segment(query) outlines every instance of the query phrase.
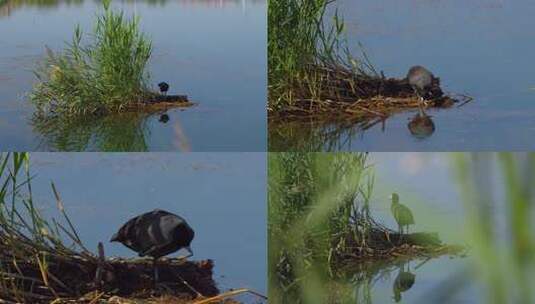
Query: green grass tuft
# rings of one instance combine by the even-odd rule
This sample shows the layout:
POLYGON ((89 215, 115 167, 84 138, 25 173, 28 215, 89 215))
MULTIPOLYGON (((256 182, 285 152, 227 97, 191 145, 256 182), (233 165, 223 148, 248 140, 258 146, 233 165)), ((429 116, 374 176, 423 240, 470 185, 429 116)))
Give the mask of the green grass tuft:
POLYGON ((329 6, 335 0, 270 0, 268 8, 268 70, 269 88, 268 109, 274 112, 286 106, 290 106, 298 99, 319 99, 325 89, 322 68, 343 67, 357 75, 365 75, 373 70, 367 61, 354 58, 350 53, 343 35, 344 31, 344 23, 339 16, 336 10, 332 15, 332 20, 326 18, 329 6))
POLYGON ((122 12, 114 12, 110 7, 110 0, 104 0, 103 4, 104 10, 97 18, 94 30, 89 40, 86 44, 82 44, 83 33, 77 25, 71 43, 67 44, 66 50, 61 53, 56 54, 47 48, 47 57, 43 65, 35 73, 39 82, 34 88, 30 98, 41 114, 68 115, 74 115, 109 112, 118 112, 130 105, 144 101, 153 94, 148 88, 149 75, 145 70, 152 51, 151 41, 139 30, 139 18, 135 17, 129 19, 125 18, 122 12))

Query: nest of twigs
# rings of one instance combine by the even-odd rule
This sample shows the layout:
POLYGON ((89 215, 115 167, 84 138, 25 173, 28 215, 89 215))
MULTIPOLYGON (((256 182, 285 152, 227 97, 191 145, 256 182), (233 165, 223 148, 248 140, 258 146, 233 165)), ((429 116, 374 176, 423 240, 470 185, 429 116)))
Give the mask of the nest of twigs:
MULTIPOLYGON (((420 108, 420 101, 413 89, 405 79, 387 78, 383 75, 372 76, 354 72, 351 68, 338 65, 321 64, 309 66, 306 74, 313 75, 314 81, 307 81, 306 85, 296 84, 295 97, 292 103, 276 110, 268 108, 271 121, 286 120, 295 120, 313 117, 327 119, 335 117, 355 117, 371 119, 376 118, 385 118, 397 112, 420 108)), ((425 97, 425 108, 448 108, 462 100, 445 95, 440 86, 440 78, 435 78, 425 97)), ((464 104, 472 99, 466 96, 462 96, 464 104)))
POLYGON ((0 230, 0 299, 13 302, 38 303, 48 303, 52 301, 69 302, 92 302, 97 296, 101 299, 108 299, 114 296, 141 299, 153 299, 163 295, 185 301, 218 295, 219 291, 212 277, 214 264, 211 260, 193 262, 173 259, 163 261, 158 264, 160 276, 159 284, 155 285, 153 279, 153 262, 145 259, 105 259, 104 255, 97 256, 85 251, 80 252, 67 248, 60 244, 48 246, 12 231, 0 230))
POLYGON ((344 244, 343 250, 334 252, 333 261, 338 264, 344 264, 348 262, 382 261, 395 260, 402 258, 427 257, 436 257, 444 255, 460 255, 464 254, 465 248, 461 246, 457 245, 444 244, 440 239, 438 233, 421 232, 409 233, 400 233, 390 229, 370 218, 361 215, 362 219, 359 223, 365 223, 366 230, 365 234, 357 232, 364 227, 359 224, 355 225, 356 233, 347 234, 343 240, 344 244))

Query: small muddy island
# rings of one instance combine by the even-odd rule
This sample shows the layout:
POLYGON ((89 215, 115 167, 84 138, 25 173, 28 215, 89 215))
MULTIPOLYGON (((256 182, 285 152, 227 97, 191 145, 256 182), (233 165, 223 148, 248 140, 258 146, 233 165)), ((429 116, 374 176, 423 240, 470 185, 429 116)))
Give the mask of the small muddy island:
POLYGON ((46 58, 35 72, 38 81, 29 97, 36 108, 35 119, 46 119, 57 116, 105 115, 124 112, 163 113, 170 108, 181 107, 188 107, 193 105, 186 95, 168 94, 171 85, 165 82, 158 83, 159 93, 152 89, 146 67, 152 53, 152 42, 139 28, 139 18, 135 16, 129 19, 124 16, 123 12, 116 12, 110 7, 111 0, 103 1, 103 12, 97 18, 93 32, 85 35, 78 25, 75 30, 71 41, 62 52, 56 53, 46 46, 46 58))
MULTIPOLYGON (((306 87, 295 89, 292 102, 277 109, 269 112, 271 120, 275 123, 282 121, 288 121, 313 118, 326 121, 344 117, 349 118, 357 118, 370 121, 377 118, 385 119, 396 113, 415 109, 423 111, 428 108, 448 108, 453 106, 461 100, 445 95, 440 86, 440 78, 432 76, 432 81, 421 88, 420 94, 414 84, 410 83, 408 78, 386 78, 383 73, 379 76, 360 74, 349 68, 342 65, 310 65, 305 72, 314 75, 313 79, 320 79, 321 83, 316 84, 322 89, 315 92, 308 91, 306 87)), ((463 97, 463 102, 469 101, 469 97, 463 97)))

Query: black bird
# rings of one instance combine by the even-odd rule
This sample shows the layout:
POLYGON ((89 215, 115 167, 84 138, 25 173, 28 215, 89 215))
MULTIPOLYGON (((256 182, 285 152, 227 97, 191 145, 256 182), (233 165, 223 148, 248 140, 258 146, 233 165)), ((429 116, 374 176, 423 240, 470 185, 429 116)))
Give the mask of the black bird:
POLYGON ((169 84, 165 82, 160 82, 158 85, 159 88, 161 93, 165 94, 166 96, 167 94, 168 89, 169 91, 169 84))
POLYGON ((414 66, 409 69, 406 78, 409 84, 413 89, 417 95, 420 99, 420 109, 422 109, 424 100, 429 94, 429 93, 432 88, 434 81, 435 77, 430 71, 425 68, 421 66, 414 66))
POLYGON ((158 282, 158 273, 156 263, 159 258, 177 251, 183 248, 190 253, 183 259, 193 255, 190 244, 194 237, 194 231, 182 217, 163 210, 155 209, 154 211, 148 212, 131 219, 122 226, 117 233, 112 236, 110 242, 119 242, 138 253, 140 257, 147 256, 153 257, 154 261, 154 281, 158 282))
POLYGON ((400 234, 403 234, 403 228, 406 228, 405 233, 408 233, 408 229, 409 225, 415 224, 414 218, 412 213, 410 209, 404 205, 399 203, 399 195, 396 193, 392 193, 391 198, 392 201, 391 206, 391 212, 398 225, 399 230, 400 234))
POLYGON ((415 137, 419 139, 424 139, 430 136, 434 133, 435 129, 435 125, 431 117, 427 115, 420 108, 420 113, 416 114, 410 121, 408 124, 408 128, 411 134, 415 137))

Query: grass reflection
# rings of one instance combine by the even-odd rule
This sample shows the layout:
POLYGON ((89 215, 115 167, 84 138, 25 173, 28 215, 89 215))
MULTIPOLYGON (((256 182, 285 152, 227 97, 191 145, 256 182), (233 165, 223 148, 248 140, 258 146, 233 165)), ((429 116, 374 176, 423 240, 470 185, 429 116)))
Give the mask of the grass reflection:
POLYGON ((41 142, 38 149, 50 149, 65 151, 148 151, 148 146, 146 140, 146 135, 149 131, 147 125, 147 121, 148 115, 144 113, 120 113, 122 114, 107 115, 103 117, 87 116, 89 117, 72 117, 34 118, 32 122, 34 130, 41 135, 41 142))

